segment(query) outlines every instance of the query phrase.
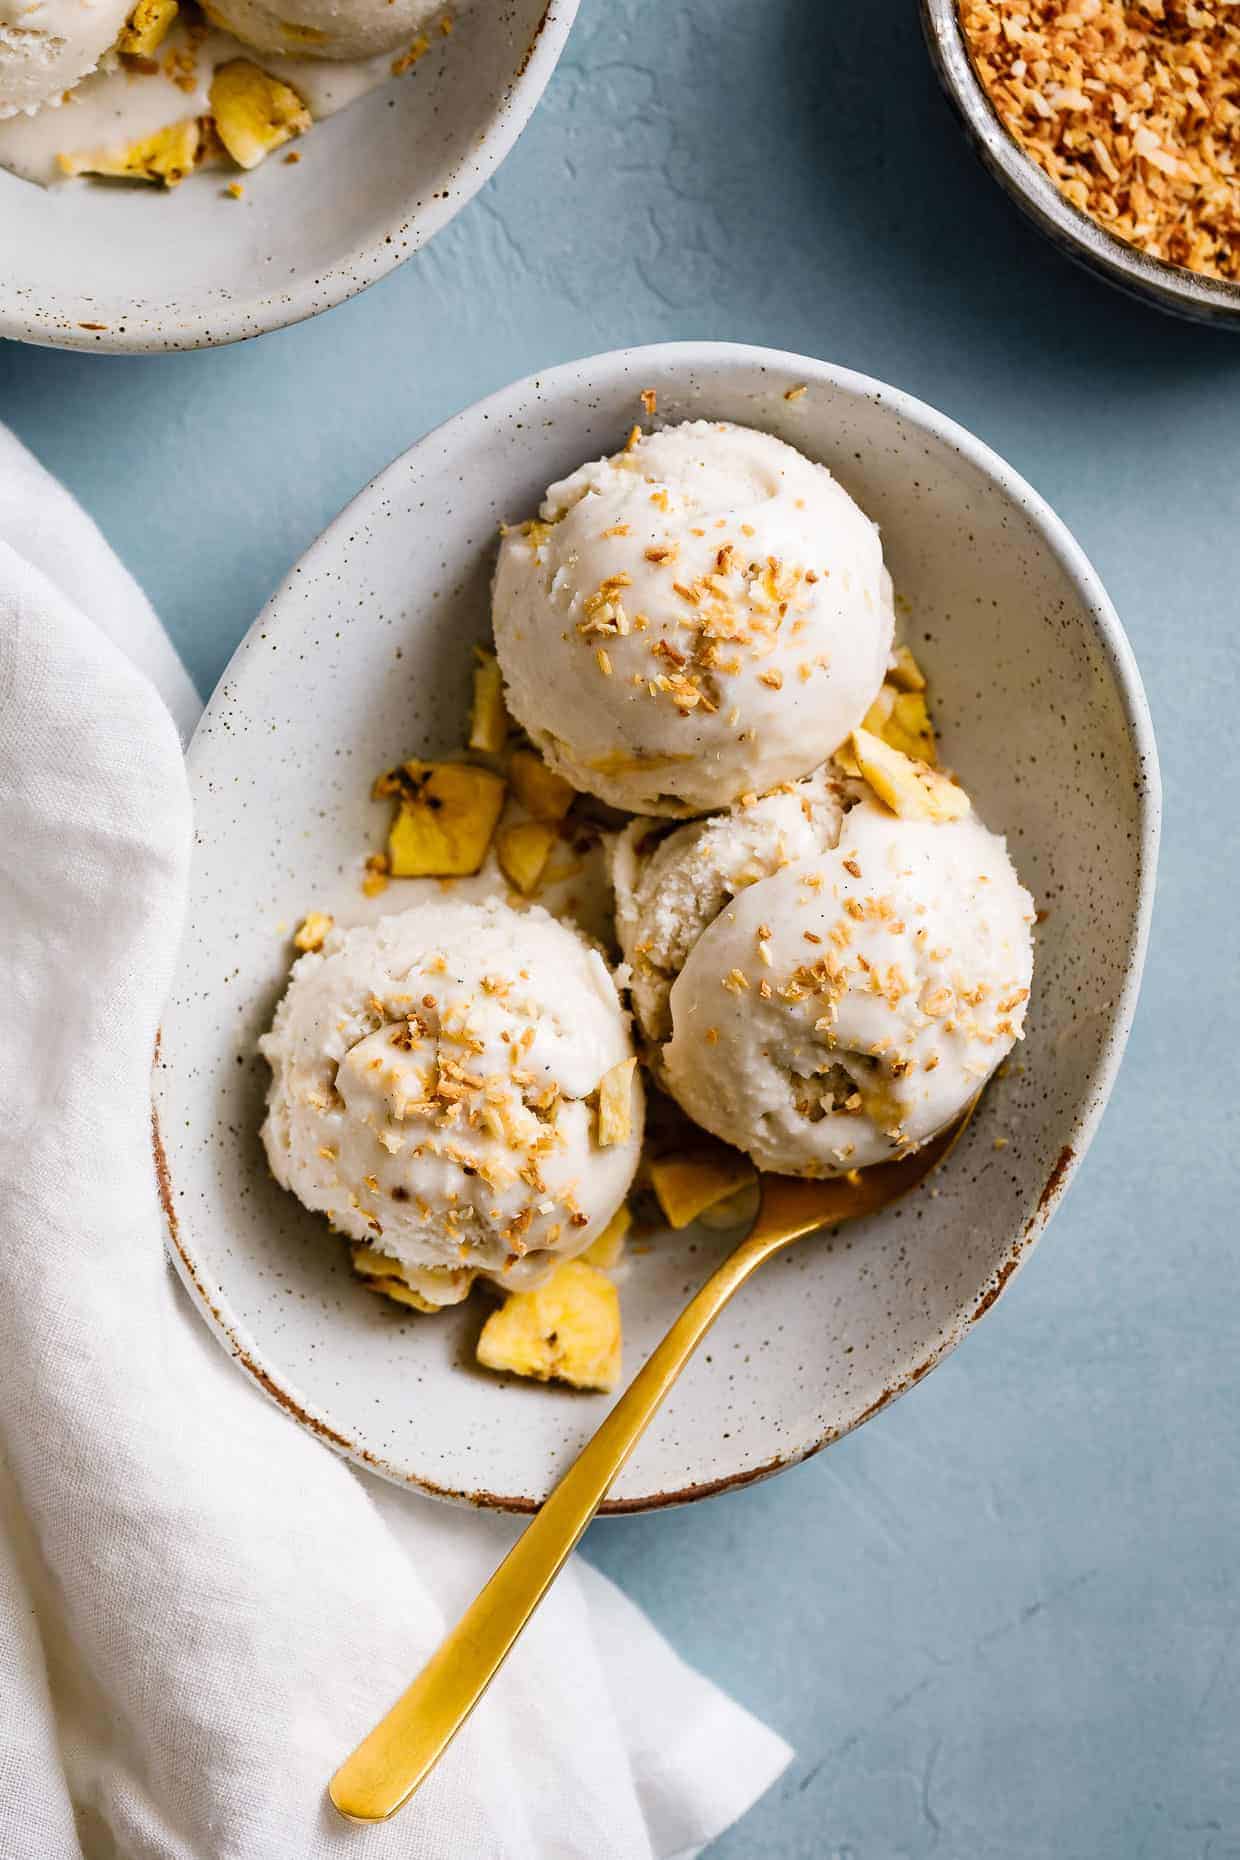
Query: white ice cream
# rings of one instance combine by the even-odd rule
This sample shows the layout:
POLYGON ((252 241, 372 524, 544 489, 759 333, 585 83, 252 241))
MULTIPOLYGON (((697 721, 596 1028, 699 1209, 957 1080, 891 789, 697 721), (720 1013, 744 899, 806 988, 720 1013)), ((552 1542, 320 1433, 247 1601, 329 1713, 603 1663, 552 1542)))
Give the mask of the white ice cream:
POLYGON ((671 987, 698 939, 736 894, 790 864, 828 850, 837 843, 845 796, 842 784, 824 769, 746 805, 670 828, 667 822, 649 818, 635 820, 617 836, 612 849, 616 934, 631 971, 631 996, 639 1024, 652 1045, 656 1066, 660 1046, 671 1034, 671 987))
POLYGON ((555 767, 577 786, 630 811, 683 817, 708 811, 805 775, 827 758, 861 719, 882 682, 892 640, 892 598, 877 529, 829 473, 774 436, 732 425, 698 421, 649 434, 618 455, 589 464, 548 490, 538 520, 504 535, 494 585, 494 631, 511 710, 555 767))
MULTIPOLYGON (((65 183, 59 157, 101 150, 118 150, 186 119, 211 113, 210 85, 218 66, 253 54, 232 35, 214 28, 204 35, 177 22, 161 46, 154 70, 145 65, 139 70, 110 58, 72 90, 71 107, 44 110, 0 122, 0 165, 41 186, 65 183)), ((391 78, 393 62, 389 55, 350 61, 262 54, 262 68, 297 91, 316 122, 337 113, 391 78)))
POLYGON ((451 1302, 464 1266, 498 1278, 507 1288, 535 1283, 558 1258, 578 1254, 606 1225, 624 1198, 638 1161, 642 1129, 642 1090, 634 1078, 632 1131, 626 1143, 599 1146, 595 1095, 603 1076, 632 1053, 626 1017, 603 959, 577 933, 540 910, 447 901, 425 904, 367 927, 331 932, 322 952, 300 958, 261 1049, 273 1070, 263 1137, 275 1178, 341 1232, 401 1261, 425 1296, 451 1302))
POLYGON ((450 9, 424 0, 356 0, 348 10, 320 0, 280 7, 279 15, 252 0, 224 0, 208 9, 212 17, 233 22, 237 34, 183 19, 175 23, 154 60, 127 62, 110 54, 135 0, 99 0, 0 0, 0 165, 41 186, 65 180, 60 158, 114 152, 190 118, 209 115, 211 81, 218 66, 239 58, 258 59, 264 70, 294 88, 316 121, 334 114, 391 79, 410 53, 440 40, 439 25, 450 9), (57 108, 68 91, 71 108, 57 108))
MULTIPOLYGON (((947 823, 907 822, 868 797, 845 815, 837 846, 791 862, 742 889, 691 942, 665 1004, 672 1030, 660 1053, 660 1075, 689 1115, 720 1138, 748 1152, 760 1167, 782 1173, 828 1175, 890 1159, 927 1140, 959 1114, 1021 1035, 1032 976, 1033 902, 1018 880, 1003 843, 973 815, 947 823)), ((663 894, 675 897, 674 885, 665 874, 663 894)))
POLYGON ((0 119, 33 113, 45 104, 55 102, 96 67, 113 46, 132 8, 133 0, 0 0, 0 119))
POLYGON ((438 24, 453 8, 444 0, 280 0, 274 5, 262 0, 209 0, 207 11, 213 20, 248 46, 262 52, 336 60, 362 59, 409 50, 418 36, 438 24))

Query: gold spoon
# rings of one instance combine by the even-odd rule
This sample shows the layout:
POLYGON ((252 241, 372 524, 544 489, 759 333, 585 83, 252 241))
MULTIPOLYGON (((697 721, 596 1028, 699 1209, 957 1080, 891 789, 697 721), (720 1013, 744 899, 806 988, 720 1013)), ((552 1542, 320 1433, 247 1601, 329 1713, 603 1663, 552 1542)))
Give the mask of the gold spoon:
POLYGON ((759 1266, 788 1244, 816 1230, 878 1212, 920 1184, 951 1150, 972 1114, 972 1104, 956 1123, 907 1158, 824 1181, 762 1174, 759 1210, 747 1237, 699 1290, 547 1499, 474 1602, 402 1696, 334 1774, 328 1790, 340 1814, 355 1822, 379 1822, 391 1818, 420 1786, 479 1701, 581 1536, 680 1372, 730 1298, 759 1266))

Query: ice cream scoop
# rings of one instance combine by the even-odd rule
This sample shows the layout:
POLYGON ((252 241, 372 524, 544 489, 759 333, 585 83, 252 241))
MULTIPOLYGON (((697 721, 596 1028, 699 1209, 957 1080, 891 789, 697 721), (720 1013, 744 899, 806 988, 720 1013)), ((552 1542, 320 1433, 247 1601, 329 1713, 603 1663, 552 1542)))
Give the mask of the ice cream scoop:
POLYGON ((32 113, 51 101, 59 102, 65 92, 93 70, 116 43, 134 0, 0 0, 0 119, 32 113))
POLYGON ((973 812, 949 821, 902 819, 868 795, 846 814, 834 849, 788 864, 738 893, 695 938, 667 998, 672 1031, 659 1051, 660 1076, 689 1115, 716 1136, 744 1151, 764 1170, 821 1177, 896 1158, 927 1140, 960 1113, 1021 1035, 1032 976, 1032 900, 1020 884, 1001 838, 987 830, 973 812))
POLYGON ((701 934, 739 892, 790 864, 826 851, 836 844, 847 798, 844 784, 825 767, 752 803, 676 826, 657 819, 639 818, 624 828, 613 843, 611 861, 617 938, 630 969, 630 992, 637 1020, 652 1046, 656 1066, 661 1045, 671 1034, 671 987, 701 934))
POLYGON ((330 932, 321 951, 300 958, 261 1049, 273 1069, 263 1140, 275 1178, 342 1233, 401 1262, 406 1282, 432 1303, 453 1302, 462 1292, 462 1270, 496 1277, 509 1289, 534 1284, 561 1258, 578 1254, 605 1228, 627 1192, 640 1152, 643 1107, 625 1015, 603 958, 578 933, 539 909, 448 901, 421 905, 371 926, 330 932))
POLYGON ((443 0, 280 0, 277 6, 266 0, 210 0, 206 9, 213 20, 248 46, 263 52, 336 60, 363 59, 410 49, 417 37, 449 11, 443 0))
POLYGON ((548 490, 538 517, 503 536, 494 584, 494 631, 510 709, 558 771, 579 787, 632 812, 683 817, 703 813, 803 776, 826 759, 862 718, 882 682, 892 640, 892 597, 877 529, 829 472, 772 435, 736 425, 695 421, 636 438, 626 450, 585 466, 548 490))

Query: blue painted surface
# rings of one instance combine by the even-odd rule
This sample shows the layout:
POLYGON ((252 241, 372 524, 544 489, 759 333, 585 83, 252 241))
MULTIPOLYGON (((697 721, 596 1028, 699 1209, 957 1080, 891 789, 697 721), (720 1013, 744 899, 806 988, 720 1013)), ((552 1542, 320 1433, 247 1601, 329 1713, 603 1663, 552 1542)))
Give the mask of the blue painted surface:
POLYGON ((1142 1009, 1114 1102, 1087 1165, 1037 1257, 966 1347, 905 1402, 818 1460, 763 1487, 681 1513, 600 1525, 587 1546, 696 1661, 784 1731, 800 1753, 786 1779, 714 1852, 724 1860, 1240 1860, 1240 1512, 1235 1443, 1240 1422, 1235 989, 1240 712, 1235 635, 1240 574, 1240 337, 1175 324, 1109 293, 1042 247, 974 166, 933 86, 907 0, 870 0, 862 7, 747 0, 586 0, 567 55, 532 126, 497 180, 423 255, 363 298, 306 326, 234 350, 133 361, 0 348, 0 412, 83 500, 155 600, 205 692, 280 575, 361 483, 432 424, 509 379, 569 356, 666 337, 742 338, 832 357, 903 386, 943 408, 1003 452, 1061 511, 1101 570, 1131 634, 1153 703, 1168 800, 1159 908, 1142 1009))

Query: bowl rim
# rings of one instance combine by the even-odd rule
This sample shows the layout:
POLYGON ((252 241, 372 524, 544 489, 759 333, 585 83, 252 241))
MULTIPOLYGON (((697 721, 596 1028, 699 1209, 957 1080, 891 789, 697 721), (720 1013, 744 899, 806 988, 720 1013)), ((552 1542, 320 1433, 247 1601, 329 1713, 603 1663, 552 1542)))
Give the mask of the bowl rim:
POLYGON ((1071 203, 1003 126, 974 69, 959 15, 959 0, 919 0, 923 30, 936 74, 984 166, 1022 210, 1066 253, 1123 290, 1173 313, 1219 324, 1240 319, 1240 283, 1210 277, 1154 257, 1123 240, 1071 203))
POLYGON ((396 270, 447 225, 497 171, 527 125, 562 54, 581 0, 547 0, 485 131, 454 167, 447 185, 413 212, 404 209, 375 235, 354 246, 327 269, 297 274, 253 298, 236 295, 219 303, 179 310, 174 322, 158 310, 143 315, 127 314, 124 327, 105 328, 76 324, 71 315, 81 305, 67 306, 53 298, 34 305, 29 290, 13 299, 0 277, 0 338, 88 353, 150 354, 226 346, 306 321, 354 297, 396 270))
MULTIPOLYGON (((1129 736, 1142 768, 1137 862, 1139 879, 1131 917, 1131 958, 1112 1009, 1111 1026, 1096 1066, 1082 1090, 1033 1213, 1013 1239, 972 1309, 957 1315, 928 1356, 842 1425, 757 1467, 653 1494, 604 1501, 599 1516, 663 1509, 752 1484, 811 1457, 889 1406, 946 1357, 998 1300, 1039 1240, 1089 1148, 1110 1096, 1134 1018, 1152 917, 1161 822, 1161 783, 1152 720, 1136 660, 1114 606, 1083 550, 1050 505, 992 449, 957 422, 905 391, 848 368, 806 356, 744 343, 687 340, 615 350, 538 370, 470 405, 423 434, 362 488, 292 567, 238 646, 206 706, 186 752, 191 781, 207 728, 245 660, 268 647, 273 626, 300 624, 295 595, 303 576, 334 555, 337 536, 364 533, 367 512, 412 457, 454 427, 498 424, 510 404, 553 402, 561 389, 601 388, 658 368, 692 371, 740 365, 882 402, 904 419, 949 446, 993 481, 1029 517, 1080 592, 1084 609, 1114 677, 1129 736)), ((539 1509, 541 1498, 442 1486, 393 1464, 341 1431, 327 1416, 314 1413, 266 1362, 222 1293, 206 1290, 178 1227, 169 1165, 160 1133, 158 1069, 151 1115, 155 1169, 173 1263, 216 1338, 261 1389, 303 1425, 359 1466, 409 1490, 477 1508, 527 1514, 539 1509)))

